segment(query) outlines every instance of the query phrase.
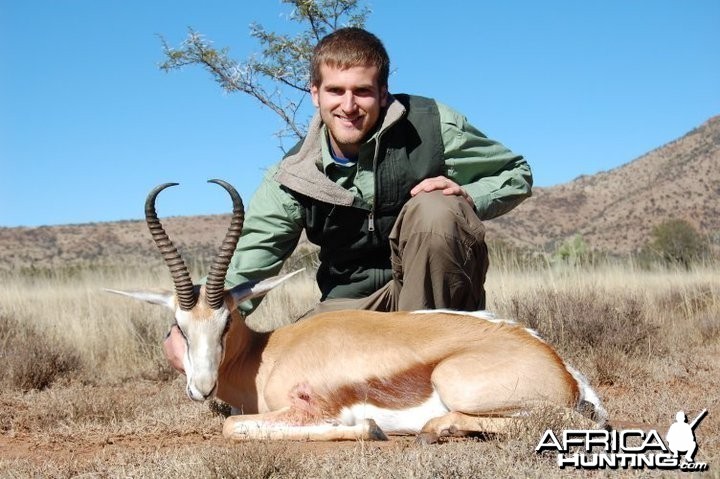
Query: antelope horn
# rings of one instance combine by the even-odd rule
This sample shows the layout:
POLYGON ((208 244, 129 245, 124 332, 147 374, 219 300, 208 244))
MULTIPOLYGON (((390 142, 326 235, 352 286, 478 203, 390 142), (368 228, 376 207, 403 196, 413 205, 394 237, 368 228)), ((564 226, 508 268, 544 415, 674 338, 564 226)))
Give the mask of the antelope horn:
POLYGON ((197 302, 197 299, 192 281, 188 270, 181 256, 167 235, 158 218, 155 207, 156 196, 163 190, 172 186, 178 185, 178 183, 165 183, 154 188, 148 195, 145 205, 145 211, 146 221, 153 239, 170 270, 175 287, 175 291, 179 305, 182 310, 191 310, 197 302))
POLYGON ((230 226, 227 232, 219 251, 214 260, 206 280, 205 291, 206 302, 210 308, 216 310, 222 307, 224 300, 225 278, 227 271, 238 241, 242 231, 244 216, 244 209, 242 201, 238 193, 233 186, 226 182, 218 179, 210 179, 208 182, 217 184, 224 188, 231 196, 233 203, 233 213, 230 226))

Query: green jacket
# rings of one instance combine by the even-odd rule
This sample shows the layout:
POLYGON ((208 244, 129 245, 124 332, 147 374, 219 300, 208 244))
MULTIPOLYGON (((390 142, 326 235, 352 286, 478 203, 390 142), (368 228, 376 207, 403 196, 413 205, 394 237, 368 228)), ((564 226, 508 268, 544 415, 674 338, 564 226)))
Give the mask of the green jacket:
POLYGON ((303 209, 303 223, 308 239, 320 247, 320 263, 317 273, 317 282, 322 294, 321 300, 336 298, 360 298, 368 296, 387 283, 392 277, 390 245, 388 239, 401 210, 411 197, 410 190, 424 179, 445 174, 444 144, 441 134, 439 110, 435 101, 427 98, 398 94, 395 99, 405 112, 400 109, 394 115, 392 109, 383 112, 376 141, 361 146, 358 165, 327 165, 327 176, 319 171, 315 163, 316 159, 322 157, 322 143, 313 147, 311 138, 301 142, 281 164, 275 178, 288 189, 303 209), (362 196, 353 194, 327 177, 334 174, 352 189, 352 178, 359 174, 366 174, 371 188, 362 196))
MULTIPOLYGON (((401 101, 392 97, 378 129, 362 148, 356 165, 350 168, 337 165, 330 154, 326 130, 317 113, 311 122, 307 136, 299 149, 268 170, 263 181, 248 205, 243 231, 226 277, 226 285, 230 287, 248 280, 257 280, 277 274, 285 260, 293 251, 306 227, 306 212, 308 195, 314 202, 373 211, 375 201, 375 180, 377 157, 385 157, 379 149, 377 140, 389 132, 407 116, 407 110, 401 101)), ((529 166, 521 156, 515 154, 498 142, 489 139, 467 122, 463 115, 435 101, 438 113, 444 171, 439 172, 464 187, 474 201, 478 215, 483 220, 493 218, 510 210, 531 194, 532 177, 529 166)), ((247 303, 241 307, 248 314, 259 302, 247 303)))

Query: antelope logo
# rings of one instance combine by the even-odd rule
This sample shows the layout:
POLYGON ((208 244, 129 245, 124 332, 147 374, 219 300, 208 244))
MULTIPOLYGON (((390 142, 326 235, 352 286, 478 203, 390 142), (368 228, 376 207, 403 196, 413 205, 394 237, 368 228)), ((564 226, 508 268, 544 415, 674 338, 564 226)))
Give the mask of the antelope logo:
POLYGON ((345 311, 319 314, 265 334, 250 331, 236 307, 242 301, 265 294, 295 273, 224 290, 224 279, 241 231, 244 216, 241 198, 232 186, 222 180, 209 180, 223 187, 233 200, 232 222, 203 287, 194 286, 183 260, 164 231, 155 211, 156 195, 174 183, 161 185, 151 191, 146 200, 146 218, 151 234, 169 268, 175 285, 175 292, 113 291, 170 308, 187 344, 184 359, 188 397, 199 402, 215 395, 244 413, 225 420, 224 435, 234 440, 259 439, 328 440, 351 439, 385 439, 387 434, 417 434, 422 442, 434 442, 444 436, 465 434, 472 431, 503 432, 509 422, 539 402, 555 404, 587 413, 602 425, 607 417, 596 394, 581 374, 566 364, 552 347, 534 333, 511 321, 498 320, 486 312, 431 311, 383 313, 364 311, 345 311))

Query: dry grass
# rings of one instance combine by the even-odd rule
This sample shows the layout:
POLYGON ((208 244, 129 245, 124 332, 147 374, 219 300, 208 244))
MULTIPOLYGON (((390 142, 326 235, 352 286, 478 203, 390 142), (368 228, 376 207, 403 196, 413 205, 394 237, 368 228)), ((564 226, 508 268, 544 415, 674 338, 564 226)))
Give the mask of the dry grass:
MULTIPOLYGON (((167 368, 159 344, 171 320, 169 312, 101 292, 100 287, 124 288, 170 286, 164 271, 115 270, 111 273, 89 271, 69 277, 0 278, 0 353, 5 367, 0 373, 0 477, 165 477, 173 475, 187 477, 541 477, 578 474, 559 470, 550 455, 536 455, 533 450, 546 427, 563 428, 566 420, 549 410, 519 423, 510 437, 457 441, 430 447, 415 445, 411 438, 401 438, 385 443, 290 444, 274 443, 228 444, 220 435, 222 418, 206 405, 194 404, 183 395, 183 381, 167 368)), ((618 266, 588 271, 549 268, 531 272, 494 268, 488 278, 489 308, 537 329, 597 386, 613 419, 656 425, 663 433, 679 409, 692 416, 705 407, 711 412, 696 432, 701 445, 696 459, 711 464, 711 473, 720 467, 720 432, 718 386, 720 331, 720 279, 714 270, 644 272, 618 266)), ((271 294, 251 320, 257 329, 268 329, 304 313, 318 297, 310 275, 271 294)))

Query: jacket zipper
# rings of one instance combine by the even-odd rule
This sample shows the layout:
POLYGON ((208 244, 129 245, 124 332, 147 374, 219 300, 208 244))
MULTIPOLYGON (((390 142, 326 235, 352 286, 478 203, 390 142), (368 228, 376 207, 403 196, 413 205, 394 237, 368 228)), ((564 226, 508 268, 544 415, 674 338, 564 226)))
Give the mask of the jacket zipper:
POLYGON ((368 232, 375 232, 375 224, 374 220, 375 212, 375 201, 377 197, 377 160, 379 152, 381 139, 384 134, 386 130, 393 126, 400 119, 397 119, 389 125, 388 125, 386 129, 380 131, 377 136, 373 160, 373 179, 374 177, 373 185, 374 193, 370 211, 368 215, 368 232))
POLYGON ((376 142, 373 160, 373 199, 370 211, 368 215, 368 232, 374 232, 375 230, 374 215, 375 217, 375 207, 377 195, 377 159, 379 152, 381 138, 384 132, 385 131, 380 131, 376 140, 376 142))

